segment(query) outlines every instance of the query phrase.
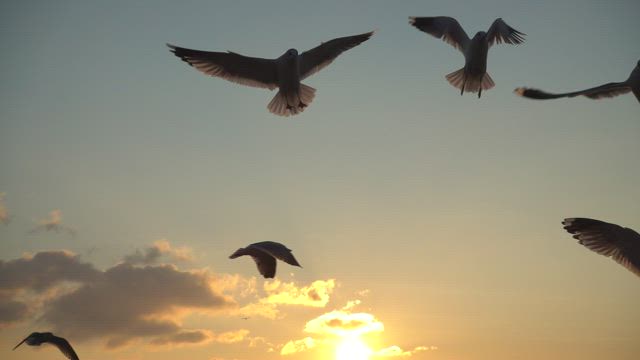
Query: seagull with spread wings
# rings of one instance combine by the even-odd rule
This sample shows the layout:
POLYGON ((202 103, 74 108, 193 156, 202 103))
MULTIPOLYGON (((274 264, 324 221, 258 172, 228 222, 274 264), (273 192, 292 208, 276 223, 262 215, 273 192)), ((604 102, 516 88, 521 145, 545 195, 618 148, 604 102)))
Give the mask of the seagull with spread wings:
POLYGON ((278 259, 294 266, 302 267, 294 257, 291 250, 284 245, 276 242, 269 241, 265 241, 252 244, 244 248, 241 248, 234 252, 229 258, 234 259, 241 256, 248 255, 253 258, 261 275, 266 278, 274 278, 276 271, 276 259, 278 259))
POLYGON ((375 32, 369 32, 363 34, 338 38, 331 40, 300 54, 296 49, 290 49, 276 59, 269 59, 249 57, 232 52, 212 52, 189 49, 167 44, 174 54, 193 67, 207 75, 219 77, 235 83, 272 90, 279 87, 278 92, 267 106, 270 112, 282 116, 296 115, 303 111, 312 101, 315 96, 315 89, 300 82, 324 68, 336 59, 341 53, 354 47, 369 39, 375 32))
POLYGON ((546 92, 535 88, 520 87, 515 89, 514 92, 519 95, 528 98, 540 100, 553 99, 567 97, 585 96, 591 99, 611 98, 632 91, 636 98, 640 103, 640 59, 629 76, 625 81, 608 83, 603 85, 587 89, 572 92, 555 94, 546 92))
POLYGON ((462 52, 465 58, 465 67, 445 76, 450 84, 461 90, 461 96, 465 92, 477 92, 479 98, 483 90, 487 90, 493 88, 495 84, 490 76, 486 71, 488 49, 495 43, 519 44, 523 42, 525 34, 518 31, 509 26, 500 18, 496 19, 487 32, 479 31, 471 40, 457 20, 451 17, 438 16, 436 17, 410 17, 409 23, 418 29, 435 37, 440 38, 462 52))
POLYGON ((625 228, 621 226, 603 221, 586 218, 566 218, 562 223, 565 230, 573 235, 573 236, 580 244, 597 253, 611 258, 640 277, 640 234, 629 228, 625 228))
POLYGON ((31 346, 39 346, 43 343, 47 343, 51 344, 55 346, 70 360, 79 360, 78 356, 67 340, 61 337, 57 337, 50 332, 45 332, 41 333, 37 332, 33 332, 14 347, 13 351, 23 343, 27 342, 26 343, 31 346))

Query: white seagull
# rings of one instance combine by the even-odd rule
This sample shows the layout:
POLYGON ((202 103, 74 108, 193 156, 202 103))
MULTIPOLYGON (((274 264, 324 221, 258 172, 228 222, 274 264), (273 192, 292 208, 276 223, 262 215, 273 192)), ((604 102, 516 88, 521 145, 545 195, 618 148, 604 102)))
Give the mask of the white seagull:
POLYGON ((302 267, 295 258, 291 252, 292 251, 282 244, 270 241, 265 241, 252 244, 244 248, 241 248, 234 252, 229 258, 232 259, 245 255, 251 256, 255 262, 261 275, 266 278, 274 278, 276 270, 276 259, 278 259, 294 266, 302 267))
POLYGON ((56 346, 69 360, 80 360, 74 350, 66 339, 54 335, 50 332, 45 332, 41 333, 37 332, 33 332, 14 347, 13 350, 20 346, 24 342, 31 346, 39 346, 43 343, 49 343, 56 346))
POLYGON ((462 52, 465 58, 465 67, 445 76, 450 84, 461 90, 461 96, 465 92, 477 92, 479 98, 483 90, 487 90, 493 88, 495 84, 486 71, 488 49, 495 43, 519 44, 523 42, 525 34, 513 29, 500 18, 496 19, 487 32, 479 31, 471 40, 459 23, 453 17, 438 16, 436 17, 409 17, 409 23, 418 29, 435 37, 440 38, 462 52))
POLYGON ((534 88, 520 87, 515 89, 514 92, 519 95, 525 97, 538 100, 553 99, 565 97, 574 97, 582 95, 592 99, 610 98, 633 91, 632 92, 640 103, 640 59, 629 76, 625 81, 619 82, 612 82, 599 86, 583 90, 565 93, 560 93, 556 94, 550 93, 534 88))
POLYGON ((573 235, 578 242, 594 252, 611 258, 623 266, 640 277, 640 234, 631 229, 622 227, 618 225, 609 223, 603 221, 586 218, 566 218, 562 223, 565 230, 573 235))
POLYGON ((189 49, 167 44, 174 54, 198 70, 207 75, 220 77, 229 81, 245 85, 270 89, 280 88, 278 92, 267 106, 270 112, 282 116, 295 115, 303 111, 313 100, 316 89, 301 83, 301 81, 322 69, 334 61, 337 56, 369 39, 375 32, 370 32, 362 34, 338 38, 331 40, 300 54, 296 49, 290 49, 276 59, 269 59, 249 57, 232 52, 212 52, 189 49))

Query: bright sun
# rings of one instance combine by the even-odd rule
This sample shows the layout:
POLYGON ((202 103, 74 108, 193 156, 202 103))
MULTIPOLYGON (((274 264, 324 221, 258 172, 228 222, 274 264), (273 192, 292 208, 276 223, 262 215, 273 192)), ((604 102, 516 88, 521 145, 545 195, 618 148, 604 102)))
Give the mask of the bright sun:
POLYGON ((341 342, 336 349, 336 360, 368 360, 372 353, 371 349, 368 348, 366 344, 356 337, 345 337, 341 342))

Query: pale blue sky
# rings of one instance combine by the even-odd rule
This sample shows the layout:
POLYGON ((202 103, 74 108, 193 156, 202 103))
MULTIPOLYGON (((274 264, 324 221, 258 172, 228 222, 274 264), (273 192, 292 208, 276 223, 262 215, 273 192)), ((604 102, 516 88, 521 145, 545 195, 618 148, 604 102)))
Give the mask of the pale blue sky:
MULTIPOLYGON (((0 229, 0 260, 48 249, 68 249, 100 267, 110 266, 131 252, 161 238, 196 250, 199 263, 220 272, 254 276, 253 264, 226 260, 236 248, 255 241, 274 240, 289 244, 305 267, 295 274, 299 281, 334 278, 341 282, 345 300, 358 289, 370 288, 369 306, 383 318, 394 344, 411 336, 412 342, 439 345, 441 359, 528 358, 532 346, 549 359, 562 344, 580 349, 573 355, 596 359, 615 349, 622 360, 640 352, 629 338, 640 331, 639 280, 611 261, 578 247, 559 225, 563 217, 584 216, 603 219, 640 230, 640 107, 632 95, 597 101, 581 98, 541 102, 518 98, 511 90, 524 85, 555 91, 573 90, 626 79, 640 57, 637 1, 233 1, 25 1, 0 3, 0 26, 4 48, 0 65, 0 190, 13 221, 0 229), (164 43, 206 50, 228 50, 251 56, 276 57, 292 47, 302 51, 336 37, 374 30, 379 30, 370 40, 347 52, 305 83, 317 89, 315 100, 303 114, 286 119, 271 115, 265 107, 275 93, 203 76, 171 54, 164 43), (461 96, 443 77, 463 66, 463 58, 454 48, 407 25, 408 16, 455 16, 469 34, 486 29, 497 16, 528 36, 522 46, 496 45, 489 51, 488 70, 497 85, 478 99, 472 94, 461 96), (61 209, 64 223, 78 230, 75 238, 60 234, 26 232, 53 209, 61 209), (571 333, 597 326, 590 341, 571 333)), ((0 332, 22 334, 27 326, 0 332)))

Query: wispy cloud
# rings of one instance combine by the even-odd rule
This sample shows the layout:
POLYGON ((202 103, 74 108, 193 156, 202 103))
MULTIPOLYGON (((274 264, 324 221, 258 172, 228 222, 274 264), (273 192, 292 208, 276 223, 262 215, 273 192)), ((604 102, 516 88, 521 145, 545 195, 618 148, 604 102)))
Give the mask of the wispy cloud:
POLYGON ((7 193, 1 192, 0 193, 0 223, 1 223, 7 226, 10 221, 9 213, 4 202, 4 198, 6 194, 7 193))
POLYGON ((286 343, 282 348, 280 352, 281 355, 288 355, 292 354, 306 351, 315 347, 318 343, 318 341, 310 337, 306 337, 299 340, 293 340, 286 343))
POLYGON ((388 357, 408 357, 413 355, 416 353, 424 351, 435 350, 438 348, 434 346, 426 347, 428 346, 420 346, 416 347, 411 350, 404 350, 398 346, 394 345, 389 347, 378 350, 373 353, 372 356, 381 358, 388 357))
POLYGON ((48 218, 43 219, 38 221, 36 226, 30 230, 30 233, 34 233, 52 231, 52 232, 61 233, 61 232, 66 233, 74 237, 76 236, 76 230, 68 225, 63 224, 62 219, 62 212, 58 209, 53 209, 49 214, 48 218))
POLYGON ((172 247, 168 240, 163 239, 156 241, 150 246, 141 251, 142 250, 137 250, 132 254, 125 256, 123 260, 125 263, 132 264, 136 264, 149 265, 158 263, 160 259, 164 257, 169 260, 178 261, 183 261, 187 262, 193 260, 193 253, 191 249, 187 247, 172 247))

